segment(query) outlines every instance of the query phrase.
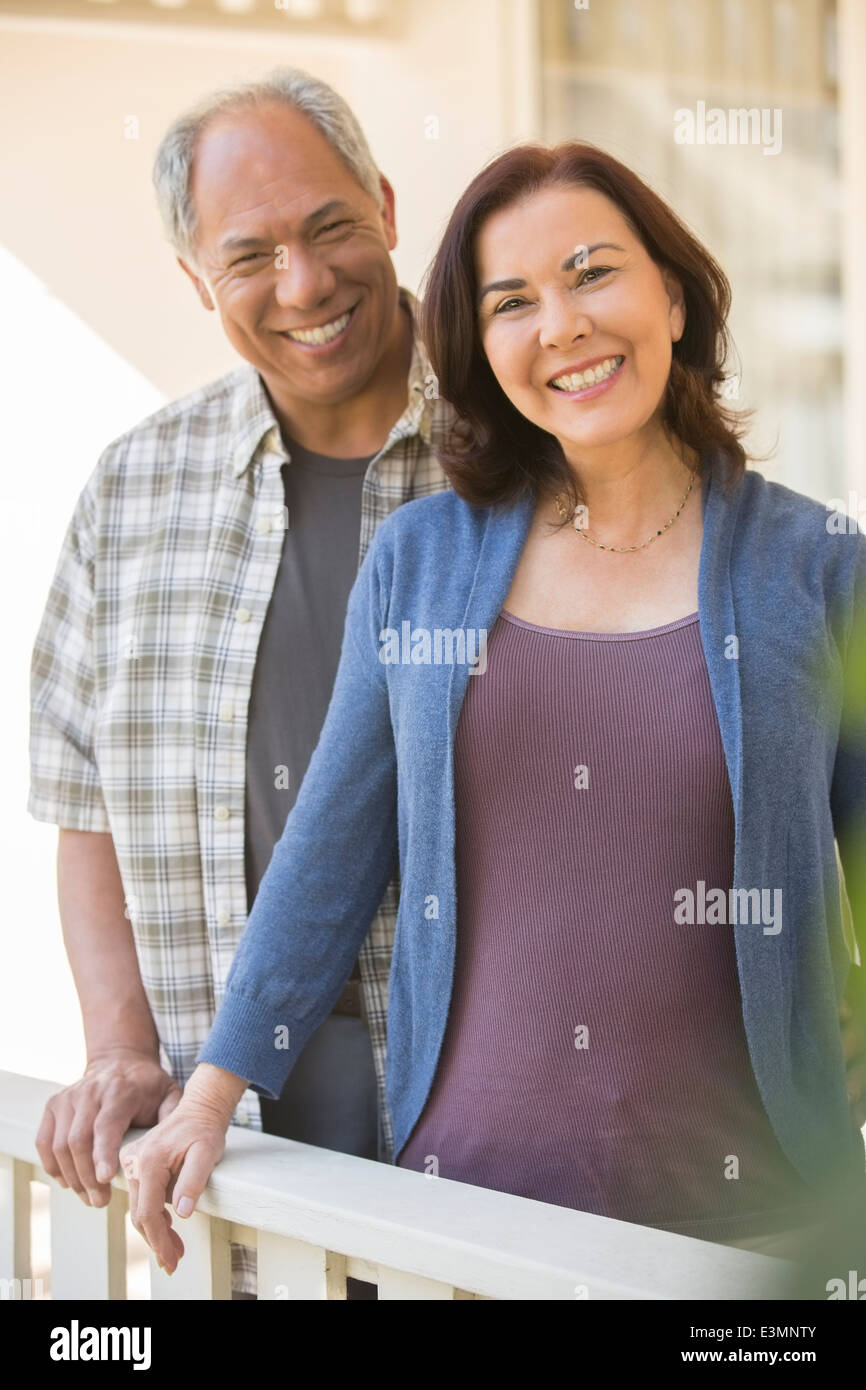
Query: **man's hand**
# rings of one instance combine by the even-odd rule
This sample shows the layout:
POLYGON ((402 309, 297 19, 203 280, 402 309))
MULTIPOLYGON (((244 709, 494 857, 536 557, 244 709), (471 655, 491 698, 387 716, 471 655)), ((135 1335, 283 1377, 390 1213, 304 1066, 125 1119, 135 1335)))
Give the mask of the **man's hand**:
POLYGON ((176 1108, 148 1134, 121 1149, 120 1161, 129 1184, 130 1221, 152 1248, 159 1264, 170 1275, 184 1252, 183 1242, 173 1229, 166 1203, 172 1199, 176 1213, 182 1218, 191 1215, 225 1149, 226 1131, 248 1082, 220 1068, 201 1062, 191 1077, 176 1108))
POLYGON ((150 1126, 167 1117, 179 1103, 182 1089, 151 1054, 119 1047, 91 1059, 81 1079, 57 1093, 47 1103, 35 1143, 45 1172, 76 1192, 87 1205, 104 1207, 110 1199, 110 1180, 117 1173, 120 1144, 128 1128, 150 1126))
POLYGON ((866 1020, 853 1010, 850 1003, 843 999, 840 1011, 840 1019, 843 1049, 846 1061, 847 1088, 853 1123, 857 1129, 862 1129, 866 1123, 866 1020))

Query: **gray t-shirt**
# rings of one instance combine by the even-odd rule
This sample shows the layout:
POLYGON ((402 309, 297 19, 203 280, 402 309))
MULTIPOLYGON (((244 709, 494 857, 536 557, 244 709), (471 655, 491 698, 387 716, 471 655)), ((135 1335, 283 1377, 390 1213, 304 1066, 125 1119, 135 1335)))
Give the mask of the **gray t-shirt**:
POLYGON ((358 570, 362 485, 370 458, 340 459, 314 454, 287 438, 286 443, 291 462, 281 467, 289 518, 279 570, 260 639, 249 706, 246 769, 245 864, 248 911, 299 790, 327 712, 339 659, 348 597, 358 570))

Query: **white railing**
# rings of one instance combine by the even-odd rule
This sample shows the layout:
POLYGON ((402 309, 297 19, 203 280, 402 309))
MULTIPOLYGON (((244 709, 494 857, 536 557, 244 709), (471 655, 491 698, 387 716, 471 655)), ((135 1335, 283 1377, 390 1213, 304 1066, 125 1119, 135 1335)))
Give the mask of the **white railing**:
MULTIPOLYGON (((257 1248, 260 1299, 345 1299, 347 1275, 378 1284, 378 1298, 427 1300, 481 1298, 516 1300, 633 1299, 764 1299, 778 1296, 788 1265, 783 1261, 364 1160, 232 1126, 225 1154, 191 1219, 176 1222, 187 1251, 172 1277, 149 1261, 152 1299, 230 1299, 230 1241, 257 1248)), ((48 1178, 40 1166, 34 1142, 46 1100, 59 1085, 10 1072, 0 1072, 0 1297, 27 1297, 31 1277, 31 1180, 50 1184, 50 1296, 79 1300, 126 1298, 125 1181, 118 1175, 107 1208, 87 1208, 75 1194, 48 1178)))

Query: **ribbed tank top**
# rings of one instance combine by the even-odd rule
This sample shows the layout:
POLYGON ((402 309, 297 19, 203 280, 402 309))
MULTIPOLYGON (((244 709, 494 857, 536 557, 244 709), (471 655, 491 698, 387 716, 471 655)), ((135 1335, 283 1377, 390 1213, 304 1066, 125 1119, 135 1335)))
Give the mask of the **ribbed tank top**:
POLYGON ((733 872, 734 817, 726 764, 696 614, 646 632, 609 634, 560 631, 535 626, 503 611, 489 635, 486 672, 470 678, 454 741, 458 944, 448 1021, 434 1081, 421 1117, 397 1159, 399 1165, 556 1204, 718 1241, 792 1227, 808 1219, 813 1196, 783 1153, 764 1109, 751 1067, 743 1020, 732 926, 676 924, 675 893, 682 888, 731 888, 733 872))

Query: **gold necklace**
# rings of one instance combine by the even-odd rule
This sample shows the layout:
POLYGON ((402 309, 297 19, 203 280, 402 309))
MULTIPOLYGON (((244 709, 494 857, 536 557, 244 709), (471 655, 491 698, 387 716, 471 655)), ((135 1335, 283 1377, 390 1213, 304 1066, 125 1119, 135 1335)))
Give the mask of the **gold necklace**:
MULTIPOLYGON (((693 473, 679 507, 667 523, 653 534, 643 544, 626 547, 616 547, 606 545, 592 538, 579 524, 580 505, 575 506, 571 514, 573 529, 589 543, 601 549, 621 553, 626 553, 635 551, 645 548, 671 527, 683 509, 693 486, 695 474, 693 473)), ((563 494, 559 493, 555 495, 554 502, 559 516, 564 521, 569 519, 569 510, 563 494)))

